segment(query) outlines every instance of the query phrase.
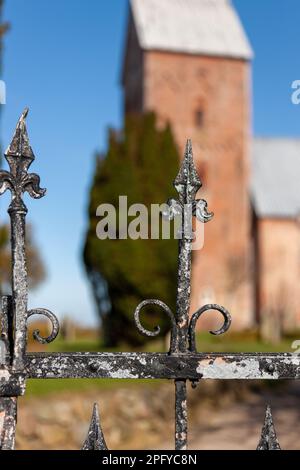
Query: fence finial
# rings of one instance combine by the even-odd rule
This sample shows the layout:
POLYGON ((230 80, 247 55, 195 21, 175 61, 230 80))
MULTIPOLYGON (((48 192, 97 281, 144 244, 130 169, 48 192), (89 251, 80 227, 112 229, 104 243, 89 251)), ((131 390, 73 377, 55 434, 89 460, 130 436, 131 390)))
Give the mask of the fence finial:
POLYGON ((195 167, 193 158, 192 141, 189 139, 186 144, 185 154, 184 159, 178 174, 174 182, 174 185, 178 193, 180 194, 184 192, 184 188, 187 188, 188 193, 191 193, 192 198, 202 186, 202 183, 199 177, 195 167))
POLYGON ((28 192, 32 198, 38 199, 44 196, 47 190, 40 188, 40 179, 38 175, 34 173, 28 174, 28 170, 35 158, 34 154, 30 145, 25 121, 28 114, 28 108, 25 108, 17 124, 14 135, 11 142, 4 155, 9 165, 10 172, 2 170, 0 172, 0 195, 9 189, 12 194, 12 203, 9 208, 9 211, 14 210, 19 210, 27 212, 27 210, 22 198, 23 192, 28 192))
POLYGON ((83 445, 82 450, 108 450, 103 433, 100 422, 100 418, 98 406, 97 404, 94 404, 92 417, 88 433, 86 440, 83 445))
POLYGON ((265 419, 264 425, 262 429, 261 438, 257 448, 257 450, 281 450, 279 442, 276 433, 272 415, 271 407, 268 405, 266 410, 265 419))
POLYGON ((29 112, 29 108, 25 108, 17 124, 14 135, 10 144, 5 153, 5 157, 23 157, 27 158, 32 161, 33 161, 35 157, 32 149, 30 145, 26 125, 26 118, 29 112))

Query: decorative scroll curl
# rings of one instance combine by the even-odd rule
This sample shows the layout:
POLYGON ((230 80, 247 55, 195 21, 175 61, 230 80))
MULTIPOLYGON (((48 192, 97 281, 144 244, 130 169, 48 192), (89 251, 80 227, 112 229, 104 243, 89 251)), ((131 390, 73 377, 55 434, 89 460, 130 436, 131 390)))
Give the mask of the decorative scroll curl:
MULTIPOLYGON (((178 217, 182 217, 184 211, 186 211, 187 215, 189 214, 188 205, 187 203, 187 207, 179 201, 175 199, 169 199, 166 204, 164 209, 162 213, 163 219, 171 221, 178 217)), ((203 223, 206 223, 212 220, 214 216, 213 212, 208 211, 208 203, 203 199, 198 200, 194 200, 190 205, 192 210, 190 215, 195 216, 197 220, 203 223)))
POLYGON ((205 224, 212 220, 214 216, 213 212, 208 211, 208 202, 203 199, 198 200, 194 201, 193 208, 193 215, 196 216, 197 220, 205 224))
POLYGON ((0 195, 4 194, 7 190, 13 191, 14 189, 13 180, 11 175, 8 171, 2 170, 0 172, 0 195))
POLYGON ((27 321, 31 316, 35 315, 39 315, 46 316, 50 321, 52 325, 52 330, 51 334, 47 337, 45 338, 40 335, 40 331, 38 329, 34 330, 33 335, 34 339, 40 343, 41 344, 48 344, 54 341, 58 335, 60 327, 59 322, 56 316, 50 311, 45 309, 39 308, 40 309, 36 309, 28 311, 27 316, 27 321))
POLYGON ((40 176, 34 173, 30 173, 32 174, 27 174, 23 177, 21 182, 22 184, 22 191, 25 192, 27 191, 31 197, 35 199, 39 199, 43 197, 46 193, 46 189, 40 188, 40 176))
POLYGON ((189 348, 191 352, 197 352, 195 334, 196 324, 199 319, 205 312, 210 311, 217 311, 221 313, 224 319, 224 323, 220 329, 215 331, 210 331, 211 334, 216 336, 221 335, 228 331, 231 325, 232 320, 230 314, 224 307, 214 304, 208 304, 199 309, 197 312, 192 315, 189 326, 189 348))
POLYGON ((150 331, 143 327, 140 320, 140 314, 142 309, 149 305, 153 306, 157 306, 161 308, 165 312, 169 318, 172 326, 171 331, 170 353, 175 352, 176 348, 177 327, 174 315, 170 308, 166 304, 161 301, 154 299, 150 299, 142 302, 139 305, 136 309, 134 314, 134 318, 137 328, 142 335, 149 337, 157 337, 160 333, 161 330, 159 326, 155 326, 154 331, 150 331))

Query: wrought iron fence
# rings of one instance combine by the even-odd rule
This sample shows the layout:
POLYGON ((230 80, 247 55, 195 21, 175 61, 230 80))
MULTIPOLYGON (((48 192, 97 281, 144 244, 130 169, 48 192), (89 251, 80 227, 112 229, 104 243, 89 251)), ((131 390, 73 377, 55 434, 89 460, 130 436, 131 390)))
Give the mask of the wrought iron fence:
MULTIPOLYGON (((25 121, 28 113, 27 108, 19 120, 11 143, 5 153, 10 171, 0 171, 0 195, 9 189, 12 197, 8 212, 11 220, 12 296, 1 296, 0 325, 0 449, 5 450, 14 448, 17 417, 17 401, 25 392, 27 379, 95 378, 100 379, 172 379, 175 384, 175 450, 186 450, 188 442, 187 387, 188 381, 194 386, 201 380, 259 380, 300 379, 300 356, 293 354, 206 354, 196 351, 195 330, 198 319, 207 311, 217 311, 224 317, 224 325, 217 331, 212 331, 212 335, 221 335, 231 327, 231 316, 225 308, 217 305, 206 305, 190 316, 192 234, 185 228, 189 224, 183 207, 190 205, 194 217, 204 223, 209 222, 214 215, 207 210, 206 200, 196 200, 196 194, 202 185, 194 166, 191 141, 187 142, 183 163, 174 184, 179 196, 177 200, 169 200, 169 218, 173 218, 179 210, 182 214, 182 236, 179 242, 177 299, 176 312, 172 312, 169 307, 159 300, 146 300, 139 305, 134 314, 135 323, 140 333, 152 337, 157 336, 160 330, 149 331, 141 325, 140 314, 144 306, 155 305, 160 307, 168 317, 171 325, 170 350, 166 353, 26 353, 28 317, 36 315, 48 317, 52 325, 52 333, 47 337, 42 337, 37 329, 33 334, 35 339, 43 344, 52 342, 58 336, 59 324, 55 315, 48 310, 40 308, 28 311, 27 305, 28 291, 25 245, 25 222, 27 211, 22 195, 27 192, 34 198, 39 199, 45 195, 46 190, 40 188, 40 176, 27 172, 35 157, 29 142, 25 121)), ((98 408, 95 404, 90 426, 83 450, 106 450, 107 447, 101 427, 98 408)), ((280 449, 275 431, 270 407, 267 407, 266 415, 258 450, 280 449)))

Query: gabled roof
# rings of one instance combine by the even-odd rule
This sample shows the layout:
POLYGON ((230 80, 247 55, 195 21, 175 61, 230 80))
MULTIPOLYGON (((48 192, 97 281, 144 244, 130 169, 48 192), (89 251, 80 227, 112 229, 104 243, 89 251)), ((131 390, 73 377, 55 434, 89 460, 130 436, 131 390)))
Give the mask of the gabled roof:
POLYGON ((253 143, 252 158, 252 199, 256 215, 261 218, 298 218, 300 214, 300 139, 282 138, 255 138, 253 143))
POLYGON ((133 18, 141 48, 145 50, 157 50, 186 53, 201 55, 221 56, 244 59, 248 60, 252 58, 252 50, 237 14, 230 0, 130 0, 133 18))

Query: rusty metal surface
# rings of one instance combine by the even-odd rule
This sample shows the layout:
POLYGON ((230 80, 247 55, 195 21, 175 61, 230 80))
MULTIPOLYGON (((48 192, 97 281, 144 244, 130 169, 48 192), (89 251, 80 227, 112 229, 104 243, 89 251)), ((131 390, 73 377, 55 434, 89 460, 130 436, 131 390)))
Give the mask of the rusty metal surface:
MULTIPOLYGON (((213 217, 205 200, 195 198, 202 184, 194 166, 191 140, 187 142, 184 159, 174 184, 178 194, 178 200, 172 199, 168 201, 169 211, 163 215, 171 220, 181 215, 181 238, 179 242, 177 299, 175 312, 159 300, 145 300, 136 309, 133 318, 140 333, 150 337, 156 337, 160 331, 159 325, 152 331, 145 329, 141 322, 140 315, 143 308, 152 305, 160 307, 169 318, 171 332, 169 353, 42 353, 26 354, 27 320, 34 315, 42 315, 50 320, 52 327, 51 335, 44 338, 37 329, 32 335, 38 342, 45 344, 55 340, 59 331, 59 322, 53 313, 45 309, 27 310, 28 289, 25 246, 25 222, 27 209, 23 201, 23 195, 26 191, 35 199, 43 197, 46 191, 40 188, 40 177, 35 174, 28 174, 28 170, 34 159, 34 155, 30 145, 25 122, 28 112, 27 108, 19 119, 12 141, 5 154, 10 171, 0 171, 0 195, 9 189, 13 198, 8 210, 11 220, 12 278, 12 296, 1 296, 0 308, 0 449, 14 449, 17 412, 17 397, 25 393, 26 379, 96 378, 101 379, 172 379, 175 384, 175 449, 184 451, 188 446, 188 420, 187 387, 189 380, 194 388, 200 380, 261 380, 300 379, 300 354, 206 354, 197 352, 195 332, 198 319, 206 312, 220 313, 224 320, 222 328, 210 334, 219 335, 226 333, 231 325, 232 319, 230 314, 225 308, 215 304, 206 305, 190 316, 191 274, 192 245, 194 237, 192 230, 194 217, 203 224, 209 222, 213 217)), ((98 407, 94 405, 90 427, 82 450, 106 450, 107 448, 100 422, 98 407)), ((267 408, 265 422, 258 450, 279 449, 270 408, 267 408)))

